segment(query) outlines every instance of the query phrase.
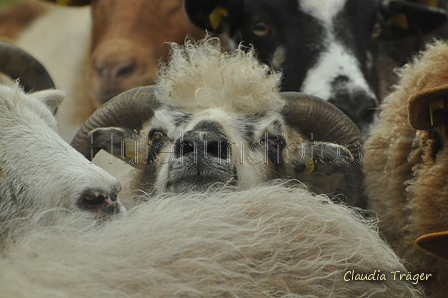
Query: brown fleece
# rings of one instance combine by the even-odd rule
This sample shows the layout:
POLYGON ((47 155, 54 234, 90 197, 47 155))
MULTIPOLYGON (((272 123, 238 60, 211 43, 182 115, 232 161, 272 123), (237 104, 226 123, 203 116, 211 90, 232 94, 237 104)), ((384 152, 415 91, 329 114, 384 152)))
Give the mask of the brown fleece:
POLYGON ((410 263, 410 270, 415 273, 423 272, 434 274, 427 282, 422 283, 430 297, 445 297, 448 290, 448 263, 418 249, 414 242, 420 235, 448 230, 448 149, 445 145, 447 140, 444 121, 435 123, 439 126, 433 127, 429 124, 429 104, 441 94, 445 94, 448 83, 448 44, 440 41, 427 46, 427 49, 399 71, 400 81, 393 91, 382 103, 378 121, 372 126, 369 137, 365 145, 363 165, 366 177, 366 185, 370 208, 377 212, 380 221, 380 230, 398 254, 410 263), (416 130, 410 123, 416 127, 428 130, 416 130))

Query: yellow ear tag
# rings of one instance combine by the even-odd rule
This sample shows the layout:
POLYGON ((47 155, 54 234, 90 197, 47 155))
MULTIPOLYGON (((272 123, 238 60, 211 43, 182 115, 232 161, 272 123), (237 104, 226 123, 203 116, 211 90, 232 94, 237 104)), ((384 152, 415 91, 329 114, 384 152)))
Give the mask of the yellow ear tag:
POLYGON ((315 164, 313 159, 310 157, 306 157, 305 160, 306 158, 305 164, 306 168, 305 169, 302 173, 302 175, 309 175, 313 172, 315 168, 315 164))
POLYGON ((433 112, 437 110, 443 110, 444 108, 444 101, 443 99, 439 99, 439 100, 431 102, 429 106, 430 112, 430 120, 431 126, 434 126, 433 112))
POLYGON ((212 27, 212 28, 216 30, 220 25, 222 21, 223 17, 228 17, 228 10, 220 6, 218 6, 210 13, 209 18, 209 20, 212 27))
POLYGON ((431 7, 438 7, 439 3, 439 0, 427 0, 423 2, 425 3, 424 4, 431 7))
MULTIPOLYGON (((128 147, 132 147, 125 144, 125 157, 129 159, 133 159, 135 158, 135 154, 134 150, 132 150, 128 147)), ((134 146, 136 145, 134 144, 133 144, 134 146)), ((133 149, 135 149, 134 147, 133 149)))
POLYGON ((403 28, 401 29, 408 29, 408 22, 406 16, 403 14, 398 14, 391 16, 389 20, 388 19, 388 24, 390 25, 394 24, 393 25, 403 28))
POLYGON ((0 36, 0 41, 3 41, 11 43, 13 42, 13 39, 10 38, 6 36, 0 36))
POLYGON ((62 6, 66 6, 70 4, 71 0, 56 0, 56 2, 57 4, 62 6))

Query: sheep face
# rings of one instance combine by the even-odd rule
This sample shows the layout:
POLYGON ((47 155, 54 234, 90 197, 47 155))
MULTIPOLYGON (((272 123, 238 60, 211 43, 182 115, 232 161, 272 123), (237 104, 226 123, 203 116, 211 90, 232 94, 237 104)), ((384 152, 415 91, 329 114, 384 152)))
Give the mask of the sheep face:
POLYGON ((144 132, 151 145, 147 157, 147 165, 142 172, 142 177, 137 180, 143 182, 141 189, 152 189, 151 181, 154 181, 154 186, 157 190, 182 192, 193 189, 204 190, 214 183, 228 183, 245 187, 263 182, 280 176, 282 161, 283 146, 286 142, 284 133, 285 129, 279 113, 254 114, 249 116, 227 112, 221 109, 208 109, 195 114, 185 113, 163 109, 156 112, 153 121, 144 132), (158 169, 153 169, 152 165, 158 169))
POLYGON ((0 134, 0 147, 2 152, 0 156, 0 198, 0 229, 9 225, 12 218, 17 217, 26 217, 28 211, 61 207, 73 210, 81 209, 91 211, 100 216, 113 214, 124 210, 118 200, 117 194, 120 188, 118 181, 99 168, 90 163, 58 136, 56 121, 52 113, 65 96, 62 92, 53 90, 42 91, 27 95, 17 87, 9 87, 0 85, 0 124, 2 128, 0 134))
POLYGON ((89 96, 94 99, 94 104, 96 108, 114 96, 124 91, 137 86, 153 84, 159 59, 166 59, 169 48, 164 42, 169 41, 182 42, 188 35, 199 37, 203 35, 203 31, 193 25, 187 18, 183 8, 183 1, 179 0, 150 1, 134 0, 124 0, 102 1, 84 1, 91 2, 92 20, 92 29, 91 50, 85 80, 85 84, 89 96))
MULTIPOLYGON (((316 181, 340 172, 353 162, 353 157, 346 147, 335 144, 307 140, 284 122, 282 115, 277 111, 265 111, 249 115, 220 108, 208 108, 198 110, 192 113, 164 105, 155 111, 152 120, 145 124, 138 135, 132 129, 114 128, 98 128, 92 131, 93 147, 105 148, 109 144, 113 143, 113 154, 124 159, 137 168, 139 173, 135 180, 134 189, 140 189, 150 193, 173 192, 204 191, 213 186, 221 187, 225 184, 243 189, 277 178, 297 178, 304 182, 316 181)), ((316 182, 309 185, 314 188, 316 182)))

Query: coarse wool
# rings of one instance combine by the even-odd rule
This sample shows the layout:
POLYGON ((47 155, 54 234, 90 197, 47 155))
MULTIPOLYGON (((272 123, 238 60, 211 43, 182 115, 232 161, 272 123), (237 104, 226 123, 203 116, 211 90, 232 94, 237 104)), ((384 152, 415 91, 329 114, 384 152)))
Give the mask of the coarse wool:
POLYGON ((446 77, 448 72, 448 43, 441 41, 434 41, 410 62, 398 71, 400 81, 393 91, 382 103, 377 121, 371 128, 365 147, 363 162, 366 189, 370 208, 376 212, 380 221, 380 230, 397 254, 413 265, 408 269, 413 272, 433 273, 433 277, 423 284, 429 297, 445 297, 448 290, 448 264, 418 249, 413 242, 420 236, 428 233, 448 230, 448 187, 446 181, 448 174, 448 149, 445 145, 435 156, 434 151, 436 145, 430 137, 430 131, 419 131, 410 126, 408 119, 408 100, 412 94, 422 89, 433 76, 446 77))
POLYGON ((241 46, 231 52, 223 52, 219 39, 208 36, 200 41, 188 40, 182 45, 171 43, 169 63, 160 66, 156 81, 157 85, 156 94, 160 101, 187 112, 193 112, 197 109, 213 108, 217 107, 233 112, 247 114, 256 114, 265 111, 281 111, 284 105, 284 101, 280 99, 279 93, 281 76, 281 72, 275 72, 268 66, 259 62, 253 48, 241 46))
POLYGON ((0 297, 235 297, 351 297, 420 297, 419 288, 405 281, 394 280, 378 281, 344 281, 344 274, 350 270, 360 273, 407 271, 399 259, 378 234, 375 220, 363 220, 356 210, 334 203, 324 196, 314 195, 305 190, 270 184, 255 187, 246 191, 234 192, 226 191, 171 195, 165 194, 141 204, 121 218, 98 225, 92 224, 75 214, 53 227, 31 228, 26 235, 15 239, 2 254, 0 260, 0 297))

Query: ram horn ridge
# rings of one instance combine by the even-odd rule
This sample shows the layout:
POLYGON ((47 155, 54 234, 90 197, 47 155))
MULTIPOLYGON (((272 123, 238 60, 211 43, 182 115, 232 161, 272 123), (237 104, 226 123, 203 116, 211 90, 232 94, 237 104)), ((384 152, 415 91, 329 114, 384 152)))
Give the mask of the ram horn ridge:
POLYGON ((54 84, 51 78, 43 66, 34 58, 16 46, 9 43, 0 41, 0 72, 1 72, 9 76, 13 79, 17 79, 19 78, 26 92, 35 91, 54 88, 54 84))
MULTIPOLYGON (((286 122, 294 128, 298 129, 306 136, 313 136, 313 139, 323 141, 334 142, 342 145, 355 143, 360 140, 361 134, 359 130, 353 122, 336 108, 330 104, 316 97, 296 92, 282 92, 281 96, 287 103, 283 112, 286 122)), ((72 146, 80 152, 87 158, 91 160, 101 148, 94 148, 91 151, 91 141, 89 133, 95 129, 101 127, 108 127, 112 126, 132 129, 137 131, 141 130, 143 124, 153 116, 155 110, 160 104, 154 94, 155 86, 148 86, 146 87, 138 87, 122 93, 111 100, 99 108, 81 127, 71 142, 72 146)))
POLYGON ((330 142, 334 142, 339 145, 354 144, 361 141, 361 132, 351 119, 344 114, 333 105, 317 97, 297 92, 283 92, 280 93, 286 104, 282 114, 287 124, 300 131, 302 135, 312 140, 316 140, 330 142))
POLYGON ((160 106, 159 102, 155 97, 154 92, 155 86, 148 86, 144 87, 137 87, 124 92, 116 96, 104 104, 91 115, 81 127, 72 140, 71 145, 88 159, 92 160, 95 156, 102 148, 91 148, 91 140, 89 133, 96 128, 113 126, 118 127, 127 128, 138 131, 142 129, 142 125, 154 115, 154 110, 160 106))

